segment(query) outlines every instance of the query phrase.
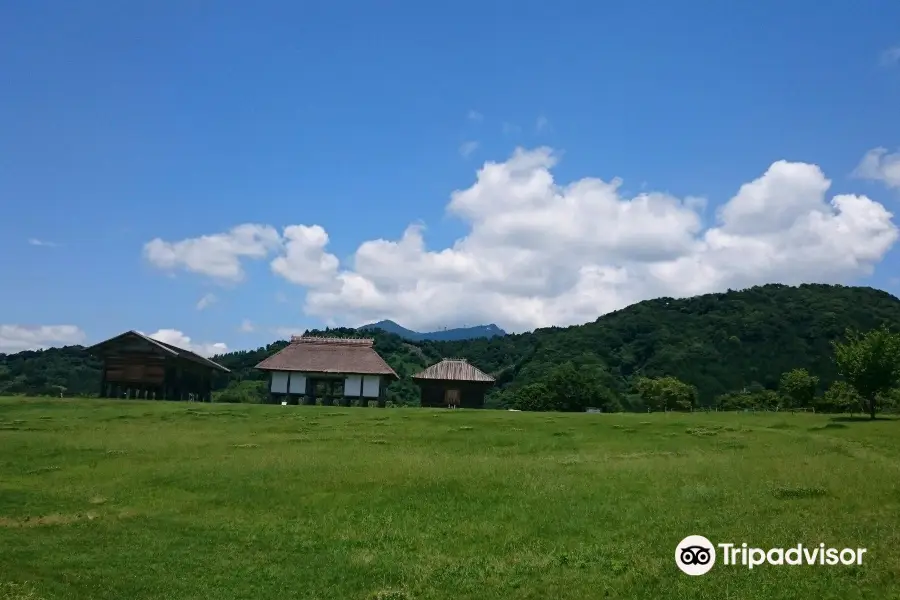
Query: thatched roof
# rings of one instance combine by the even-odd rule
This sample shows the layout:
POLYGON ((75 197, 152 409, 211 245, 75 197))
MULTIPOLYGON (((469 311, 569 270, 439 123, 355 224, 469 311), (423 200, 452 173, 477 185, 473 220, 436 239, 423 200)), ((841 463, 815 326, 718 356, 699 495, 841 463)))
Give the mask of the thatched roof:
POLYGON ((445 358, 440 362, 431 366, 424 370, 412 376, 413 379, 432 380, 465 381, 491 383, 495 381, 493 377, 484 373, 476 367, 468 363, 466 359, 460 358, 445 358))
POLYGON ((146 344, 162 354, 187 360, 226 373, 231 372, 227 368, 207 358, 190 351, 149 337, 137 331, 131 330, 87 348, 87 352, 94 355, 103 357, 121 350, 121 348, 131 340, 146 344))
POLYGON ((374 340, 369 339, 293 336, 288 346, 256 365, 256 369, 272 371, 294 371, 312 373, 382 375, 399 378, 394 371, 374 349, 374 340))

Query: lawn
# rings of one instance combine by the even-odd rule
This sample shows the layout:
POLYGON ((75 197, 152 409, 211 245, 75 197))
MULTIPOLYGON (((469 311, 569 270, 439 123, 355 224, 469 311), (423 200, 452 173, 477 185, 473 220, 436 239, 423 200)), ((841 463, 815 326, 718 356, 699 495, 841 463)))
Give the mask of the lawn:
POLYGON ((18 399, 0 399, 0 599, 356 599, 360 600, 674 598, 745 599, 796 598, 835 599, 896 597, 900 586, 900 421, 840 421, 810 414, 560 414, 489 411, 188 404, 184 403, 18 399), (767 548, 803 545, 868 548, 861 566, 716 566, 706 576, 688 577, 674 565, 675 546, 688 534, 767 548))

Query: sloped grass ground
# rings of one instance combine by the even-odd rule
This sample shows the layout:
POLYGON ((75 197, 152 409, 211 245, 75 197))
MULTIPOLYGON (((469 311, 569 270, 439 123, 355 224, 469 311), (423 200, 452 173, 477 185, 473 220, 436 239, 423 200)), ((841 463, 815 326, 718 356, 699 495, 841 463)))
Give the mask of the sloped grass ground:
POLYGON ((178 403, 0 399, 0 600, 27 599, 425 599, 792 598, 838 599, 898 597, 900 577, 900 421, 845 422, 814 415, 680 414, 660 415, 536 414, 492 411, 216 405, 178 403), (704 577, 687 577, 674 566, 675 545, 688 534, 762 547, 817 545, 869 548, 862 566, 716 567, 704 577))

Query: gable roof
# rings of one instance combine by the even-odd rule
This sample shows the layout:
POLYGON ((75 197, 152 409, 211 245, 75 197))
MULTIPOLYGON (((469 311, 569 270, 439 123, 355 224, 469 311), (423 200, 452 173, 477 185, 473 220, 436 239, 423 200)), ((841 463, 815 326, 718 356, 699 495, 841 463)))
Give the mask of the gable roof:
POLYGON ((134 330, 131 330, 91 346, 85 349, 90 353, 96 355, 103 355, 111 347, 129 337, 133 337, 149 344, 158 350, 167 355, 184 359, 226 373, 231 372, 227 368, 205 357, 203 357, 193 352, 152 338, 134 330))
POLYGON ((428 380, 439 380, 462 381, 492 383, 496 380, 466 361, 468 360, 461 358, 447 358, 412 376, 413 379, 428 380))
POLYGON ((295 371, 311 373, 322 373, 376 375, 384 375, 399 379, 394 371, 374 349, 374 339, 369 339, 299 336, 292 336, 290 345, 256 365, 255 369, 275 371, 295 371))

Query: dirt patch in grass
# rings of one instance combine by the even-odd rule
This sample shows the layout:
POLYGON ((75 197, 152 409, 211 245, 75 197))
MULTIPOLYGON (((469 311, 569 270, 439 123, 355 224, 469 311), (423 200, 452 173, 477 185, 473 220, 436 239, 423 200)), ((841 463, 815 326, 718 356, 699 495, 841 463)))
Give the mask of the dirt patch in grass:
POLYGON ((412 597, 406 592, 402 590, 383 590, 377 591, 369 595, 368 600, 412 600, 412 597))
POLYGON ((81 521, 92 521, 100 517, 97 513, 87 512, 88 513, 66 514, 54 514, 36 517, 11 518, 7 517, 0 517, 0 527, 5 528, 26 528, 50 526, 66 525, 81 521))
POLYGON ((248 449, 259 448, 259 444, 250 443, 246 443, 244 444, 238 444, 232 445, 233 448, 246 449, 248 449))
POLYGON ((718 431, 716 429, 704 427, 697 427, 693 428, 688 428, 686 431, 687 434, 699 437, 709 437, 718 435, 718 431))
POLYGON ((658 451, 654 452, 633 452, 610 455, 610 458, 617 460, 633 460, 638 459, 659 458, 663 457, 664 458, 682 456, 679 453, 667 451, 658 451))
POLYGON ((21 584, 9 582, 0 585, 0 600, 43 600, 44 597, 40 595, 37 591, 26 582, 21 584))
POLYGON ((721 429, 728 432, 748 433, 752 431, 750 428, 739 426, 726 426, 721 429))
POLYGON ((57 471, 62 468, 58 466, 46 466, 44 467, 39 467, 28 471, 27 473, 33 475, 38 474, 42 474, 57 471))

